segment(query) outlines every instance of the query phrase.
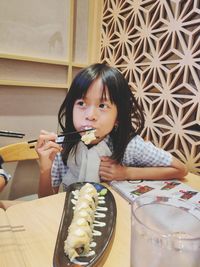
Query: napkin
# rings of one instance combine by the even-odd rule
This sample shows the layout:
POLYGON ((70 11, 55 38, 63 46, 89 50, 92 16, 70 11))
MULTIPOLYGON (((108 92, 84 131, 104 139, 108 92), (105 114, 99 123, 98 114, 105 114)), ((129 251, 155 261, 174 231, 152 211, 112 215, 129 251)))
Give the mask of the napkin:
POLYGON ((96 182, 96 183, 100 182, 99 172, 100 158, 102 156, 111 156, 111 152, 105 141, 104 140, 95 145, 88 149, 88 148, 83 142, 79 142, 75 153, 71 152, 70 153, 68 158, 67 165, 69 169, 66 174, 63 178, 63 184, 67 186, 73 183, 78 182, 96 182))

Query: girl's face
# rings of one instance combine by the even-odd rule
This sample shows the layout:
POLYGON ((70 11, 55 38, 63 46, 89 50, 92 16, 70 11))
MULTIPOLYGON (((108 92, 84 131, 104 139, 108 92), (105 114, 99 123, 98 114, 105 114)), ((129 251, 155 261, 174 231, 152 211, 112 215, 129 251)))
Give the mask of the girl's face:
POLYGON ((108 90, 106 89, 105 95, 102 94, 103 90, 101 79, 97 79, 92 83, 87 92, 84 98, 78 99, 75 101, 73 109, 73 121, 75 129, 78 131, 89 128, 93 128, 96 129, 95 136, 99 137, 90 144, 95 144, 100 142, 105 136, 111 132, 113 128, 116 123, 117 117, 117 108, 115 104, 110 102, 108 90))

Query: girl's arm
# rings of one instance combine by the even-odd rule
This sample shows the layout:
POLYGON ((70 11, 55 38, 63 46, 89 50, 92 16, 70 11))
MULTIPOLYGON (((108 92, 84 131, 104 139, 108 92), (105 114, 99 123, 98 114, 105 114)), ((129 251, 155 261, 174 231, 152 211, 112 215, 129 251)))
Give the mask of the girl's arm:
POLYGON ((172 161, 171 166, 165 167, 152 167, 136 168, 126 167, 125 169, 128 179, 132 180, 137 179, 151 179, 155 180, 164 179, 172 179, 177 178, 175 179, 180 179, 187 175, 188 171, 186 166, 180 161, 174 157, 172 157, 172 161))
POLYGON ((55 142, 57 135, 53 133, 45 132, 47 131, 42 130, 38 139, 38 141, 36 146, 36 150, 39 156, 39 160, 40 174, 39 181, 38 196, 41 197, 52 195, 54 192, 51 185, 51 168, 55 157, 57 153, 61 151, 61 147, 57 144, 55 142))
POLYGON ((39 184, 38 191, 38 196, 39 198, 51 195, 54 193, 51 185, 51 168, 49 169, 44 170, 46 171, 42 171, 40 170, 39 184))
POLYGON ((99 171, 101 179, 106 181, 113 180, 135 180, 139 179, 154 180, 167 179, 171 179, 175 178, 178 179, 182 178, 187 175, 188 171, 185 165, 180 161, 174 157, 172 157, 172 162, 170 166, 166 167, 131 167, 123 166, 115 161, 111 159, 108 157, 102 157, 99 171))

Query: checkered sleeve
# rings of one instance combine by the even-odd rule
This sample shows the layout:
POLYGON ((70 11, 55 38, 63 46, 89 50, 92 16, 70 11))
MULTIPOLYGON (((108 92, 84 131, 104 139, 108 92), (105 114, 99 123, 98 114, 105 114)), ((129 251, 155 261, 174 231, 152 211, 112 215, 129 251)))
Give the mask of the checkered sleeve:
POLYGON ((143 140, 140 136, 135 136, 129 143, 126 149, 122 163, 127 166, 146 167, 151 166, 170 166, 172 162, 172 156, 169 152, 165 151, 164 150, 153 145, 151 142, 147 141, 147 142, 143 140))
POLYGON ((62 181, 63 176, 67 173, 68 167, 63 163, 61 154, 59 153, 58 153, 55 158, 52 166, 51 173, 51 181, 52 187, 56 187, 61 186, 59 185, 63 182, 62 181))

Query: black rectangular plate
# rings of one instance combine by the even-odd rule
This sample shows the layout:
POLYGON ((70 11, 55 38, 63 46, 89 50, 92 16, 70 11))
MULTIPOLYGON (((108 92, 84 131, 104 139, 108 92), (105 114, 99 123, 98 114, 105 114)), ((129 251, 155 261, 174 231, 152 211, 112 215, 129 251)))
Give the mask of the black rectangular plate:
MULTIPOLYGON (((111 192, 107 189, 107 193, 105 196, 105 204, 99 204, 98 206, 102 206, 107 207, 107 211, 103 211, 107 216, 103 218, 96 218, 94 219, 106 223, 106 226, 102 227, 95 227, 94 229, 102 232, 101 236, 94 236, 94 242, 96 242, 96 247, 91 250, 95 250, 95 255, 88 257, 80 257, 76 259, 87 267, 93 266, 97 264, 106 252, 111 241, 114 233, 116 222, 117 212, 115 200, 111 192)), ((68 232, 68 228, 71 223, 73 215, 73 205, 71 201, 74 197, 72 193, 73 191, 78 190, 86 183, 74 183, 69 186, 67 190, 66 195, 64 206, 56 243, 53 260, 53 267, 70 267, 81 266, 83 265, 77 265, 71 262, 64 252, 64 241, 66 240, 68 232)), ((94 185, 98 192, 105 188, 103 185, 96 183, 91 183, 94 185)))

